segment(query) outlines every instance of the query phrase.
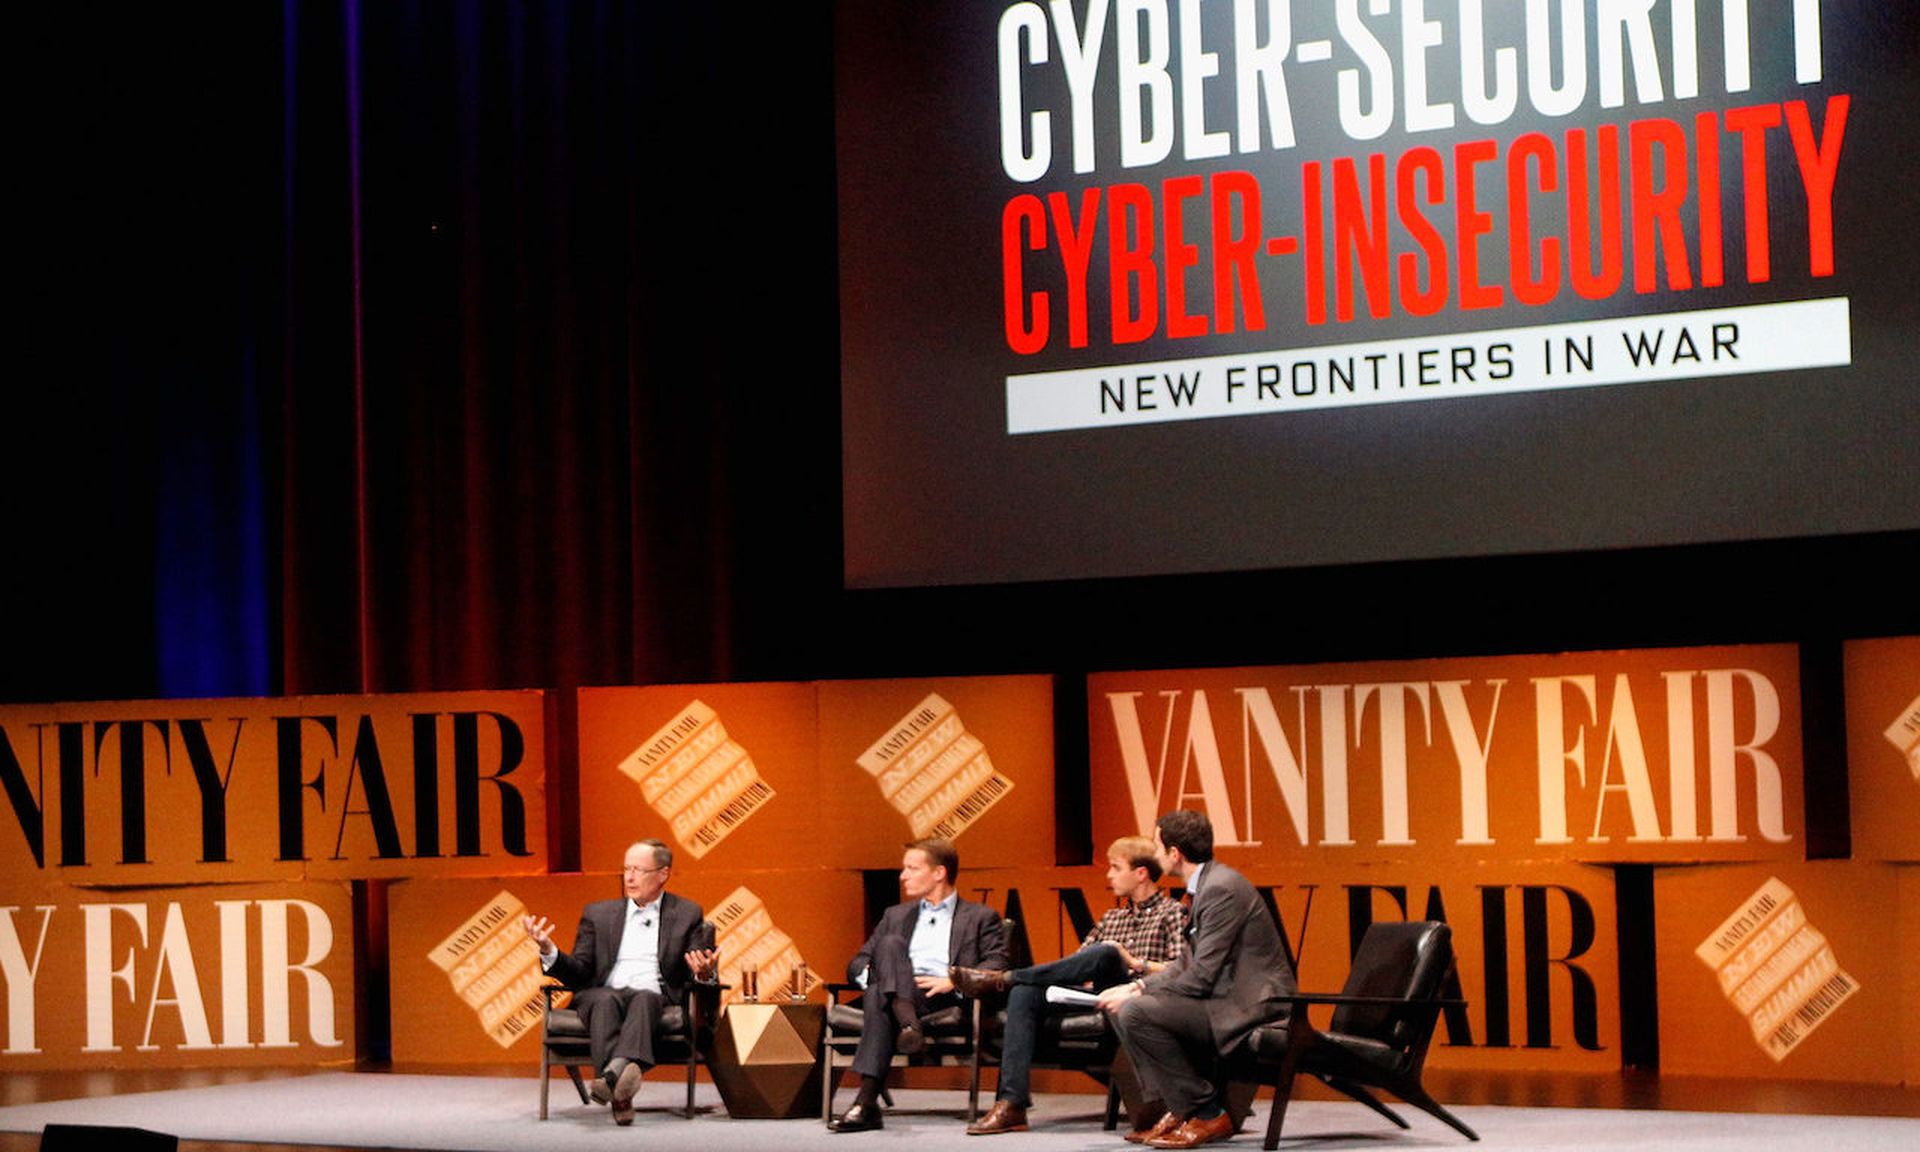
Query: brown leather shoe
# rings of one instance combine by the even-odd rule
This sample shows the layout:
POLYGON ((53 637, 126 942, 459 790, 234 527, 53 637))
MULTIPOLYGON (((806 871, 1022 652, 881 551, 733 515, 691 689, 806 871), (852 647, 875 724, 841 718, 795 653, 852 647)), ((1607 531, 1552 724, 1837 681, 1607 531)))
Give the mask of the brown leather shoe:
POLYGON ((956 991, 965 997, 978 998, 984 995, 1006 993, 1012 984, 1009 972, 961 967, 950 968, 950 978, 956 991))
POLYGON ((1183 1118, 1169 1111, 1163 1113, 1152 1126, 1142 1129, 1136 1129, 1126 1134, 1125 1138, 1129 1143, 1144 1144, 1152 1140, 1168 1135, 1180 1126, 1183 1118))
POLYGON ((1210 1119, 1190 1118, 1167 1135, 1148 1141, 1149 1147, 1167 1149, 1187 1149, 1210 1143, 1227 1139, 1233 1135, 1234 1127, 1232 1119, 1224 1112, 1210 1119))
POLYGON ((621 1071, 614 1087, 611 1103, 612 1114, 615 1123, 622 1126, 631 1125, 635 1115, 634 1100, 642 1080, 642 1070, 638 1064, 629 1063, 621 1071))
POLYGON ((966 1129, 967 1135, 986 1135, 1025 1131, 1029 1128, 1025 1109, 1006 1100, 996 1100, 987 1114, 966 1129))

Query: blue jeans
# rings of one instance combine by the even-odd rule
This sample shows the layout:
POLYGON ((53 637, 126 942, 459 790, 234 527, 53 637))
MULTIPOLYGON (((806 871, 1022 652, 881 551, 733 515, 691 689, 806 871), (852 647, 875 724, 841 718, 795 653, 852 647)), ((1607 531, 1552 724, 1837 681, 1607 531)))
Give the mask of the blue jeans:
MULTIPOLYGON (((1030 1071, 1041 1019, 1049 1007, 1044 995, 1048 986, 1077 986, 1091 982, 1097 990, 1123 982, 1130 974, 1116 947, 1101 943, 1083 948, 1058 961, 1015 970, 1009 974, 1013 985, 1008 996, 1005 1028, 996 1098, 1024 1108, 1029 1105, 1030 1071)), ((1061 1011, 1080 1011, 1072 1007, 1061 1011)))

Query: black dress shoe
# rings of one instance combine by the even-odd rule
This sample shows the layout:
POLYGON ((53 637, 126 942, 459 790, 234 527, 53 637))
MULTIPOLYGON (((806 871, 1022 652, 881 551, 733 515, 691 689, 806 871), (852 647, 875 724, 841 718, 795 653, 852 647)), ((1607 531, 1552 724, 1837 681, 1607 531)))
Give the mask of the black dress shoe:
POLYGON ((856 1103, 845 1111, 840 1117, 829 1124, 829 1131, 839 1133, 880 1130, 884 1127, 882 1111, 876 1106, 869 1106, 856 1103))

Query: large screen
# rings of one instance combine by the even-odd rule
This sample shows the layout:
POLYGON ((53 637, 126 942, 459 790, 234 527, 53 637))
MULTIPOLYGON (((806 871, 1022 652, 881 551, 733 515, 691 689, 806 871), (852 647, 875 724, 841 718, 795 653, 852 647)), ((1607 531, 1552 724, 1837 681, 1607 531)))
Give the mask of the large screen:
POLYGON ((1920 251, 1920 5, 1866 0, 1012 0, 934 3, 846 0, 836 11, 845 572, 849 587, 1032 581, 1803 537, 1920 528, 1920 389, 1915 383, 1920 251))

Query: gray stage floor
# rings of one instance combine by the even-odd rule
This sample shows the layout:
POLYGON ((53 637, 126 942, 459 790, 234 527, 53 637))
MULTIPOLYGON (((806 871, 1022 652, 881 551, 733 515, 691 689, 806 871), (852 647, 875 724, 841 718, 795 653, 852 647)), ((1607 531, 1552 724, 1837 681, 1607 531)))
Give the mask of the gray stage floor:
MULTIPOLYGON (((884 1132, 830 1135, 818 1120, 758 1121, 729 1119, 710 1086, 702 1084, 699 1100, 711 1110, 690 1121, 669 1110, 683 1098, 684 1085, 651 1082, 642 1090, 640 1115, 632 1128, 616 1128, 603 1108, 580 1107, 564 1081, 557 1084, 553 1117, 542 1123, 535 1116, 536 1090, 530 1077, 325 1072, 0 1106, 0 1132, 14 1133, 0 1149, 32 1148, 46 1123, 132 1126, 179 1136, 195 1152, 229 1146, 260 1152, 259 1144, 304 1148, 364 1147, 465 1152, 566 1152, 652 1146, 708 1152, 896 1152, 911 1143, 922 1152, 1116 1152, 1129 1146, 1101 1128, 1099 1096, 1044 1095, 1033 1113, 1034 1131, 988 1141, 963 1135, 964 1092, 901 1088, 884 1132)), ((1620 1149, 1696 1151, 1807 1148, 1827 1152, 1907 1152, 1920 1147, 1920 1118, 1632 1108, 1539 1107, 1469 1103, 1453 1109, 1484 1137, 1476 1146, 1414 1109, 1405 1111, 1413 1128, 1404 1133, 1355 1103, 1297 1098, 1289 1110, 1282 1150, 1473 1148, 1597 1152, 1620 1149)), ((1268 1107, 1262 1098, 1246 1131, 1227 1146, 1257 1150, 1268 1107)))

